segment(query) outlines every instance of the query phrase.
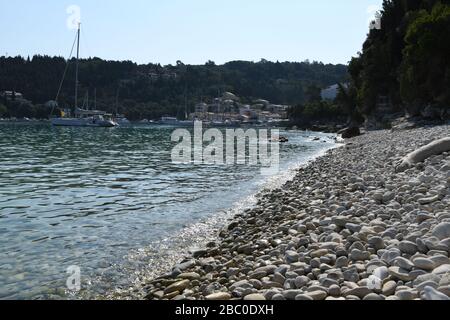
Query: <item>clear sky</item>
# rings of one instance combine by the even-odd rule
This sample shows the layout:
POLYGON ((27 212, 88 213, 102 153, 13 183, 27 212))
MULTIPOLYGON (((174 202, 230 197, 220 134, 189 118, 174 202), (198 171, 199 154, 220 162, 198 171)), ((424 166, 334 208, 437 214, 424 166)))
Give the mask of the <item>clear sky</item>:
POLYGON ((360 50, 368 30, 369 19, 375 14, 373 8, 380 7, 383 0, 126 0, 0 0, 0 55, 26 55, 41 54, 68 56, 76 32, 68 27, 68 21, 74 21, 74 11, 67 12, 71 5, 80 7, 82 27, 82 57, 96 56, 110 60, 130 60, 140 63, 174 64, 178 60, 192 64, 204 64, 208 59, 220 64, 232 60, 258 61, 262 58, 274 61, 303 61, 307 59, 331 63, 346 63, 360 50))

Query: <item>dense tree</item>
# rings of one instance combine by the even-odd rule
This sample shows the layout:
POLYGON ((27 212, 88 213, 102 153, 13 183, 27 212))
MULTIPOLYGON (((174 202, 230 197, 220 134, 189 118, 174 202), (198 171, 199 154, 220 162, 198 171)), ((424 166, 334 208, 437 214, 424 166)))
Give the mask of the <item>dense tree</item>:
POLYGON ((370 30, 361 53, 349 63, 349 73, 352 79, 351 85, 357 91, 353 101, 358 105, 361 112, 366 115, 377 114, 377 105, 381 96, 388 97, 393 111, 406 110, 412 114, 416 114, 427 106, 431 105, 443 109, 448 109, 450 105, 449 92, 450 71, 449 67, 450 49, 450 0, 384 0, 381 12, 381 28, 370 30))
POLYGON ((0 117, 6 117, 8 114, 8 110, 5 105, 1 104, 0 105, 0 117))
POLYGON ((430 104, 434 104, 438 106, 450 106, 450 13, 450 6, 446 6, 438 3, 431 12, 424 10, 419 11, 415 16, 408 28, 405 39, 406 45, 404 52, 404 58, 401 68, 401 89, 402 97, 409 106, 418 106, 430 104))
MULTIPOLYGON (((96 89, 98 108, 113 112, 117 110, 131 119, 155 119, 165 115, 184 115, 184 107, 186 100, 190 111, 199 100, 209 102, 223 92, 230 91, 242 98, 242 102, 249 103, 256 99, 263 98, 273 103, 294 105, 305 101, 305 89, 310 86, 323 87, 343 81, 348 77, 346 66, 326 64, 315 62, 311 63, 271 62, 264 60, 260 62, 234 61, 220 66, 209 60, 205 65, 187 65, 180 61, 173 65, 162 66, 157 64, 138 65, 129 61, 107 61, 97 58, 80 60, 80 101, 87 91, 92 96, 96 89)), ((42 104, 55 98, 67 61, 59 57, 35 56, 30 59, 19 57, 0 57, 0 90, 14 90, 21 93, 35 104, 42 104)), ((74 93, 74 60, 71 59, 66 77, 58 101, 60 107, 73 107, 74 93)))

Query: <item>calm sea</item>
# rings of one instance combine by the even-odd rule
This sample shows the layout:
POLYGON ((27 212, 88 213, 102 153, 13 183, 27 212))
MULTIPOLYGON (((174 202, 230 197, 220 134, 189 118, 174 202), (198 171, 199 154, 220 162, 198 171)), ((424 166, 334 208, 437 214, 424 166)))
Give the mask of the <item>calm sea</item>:
POLYGON ((281 172, 271 177, 262 176, 258 166, 181 165, 171 163, 171 151, 174 145, 170 139, 173 128, 145 126, 109 129, 97 128, 53 128, 47 124, 0 124, 0 299, 33 299, 46 298, 55 299, 71 297, 66 290, 67 270, 68 266, 79 266, 82 273, 82 283, 84 298, 122 288, 131 288, 143 270, 150 270, 156 274, 169 267, 170 257, 176 261, 189 247, 197 245, 202 238, 213 236, 216 229, 233 213, 253 204, 254 196, 260 189, 275 187, 294 174, 292 169, 335 147, 334 135, 293 131, 280 131, 291 140, 281 146, 281 172))

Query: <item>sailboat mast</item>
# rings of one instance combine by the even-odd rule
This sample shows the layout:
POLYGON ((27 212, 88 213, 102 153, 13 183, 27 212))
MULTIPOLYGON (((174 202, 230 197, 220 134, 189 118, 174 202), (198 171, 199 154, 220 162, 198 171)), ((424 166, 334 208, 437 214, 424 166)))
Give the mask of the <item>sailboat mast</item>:
POLYGON ((78 108, 78 85, 79 79, 78 81, 79 75, 79 60, 80 42, 80 35, 81 23, 78 24, 77 39, 77 50, 76 67, 76 71, 75 90, 75 108, 78 108))

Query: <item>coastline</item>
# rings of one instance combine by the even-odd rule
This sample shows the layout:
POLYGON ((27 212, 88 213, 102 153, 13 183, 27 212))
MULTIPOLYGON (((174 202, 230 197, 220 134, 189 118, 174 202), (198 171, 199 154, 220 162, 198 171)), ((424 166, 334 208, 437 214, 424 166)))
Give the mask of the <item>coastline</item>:
MULTIPOLYGON (((231 223, 235 217, 253 209, 261 199, 293 179, 301 169, 306 167, 318 159, 326 155, 329 151, 343 146, 342 140, 332 146, 327 145, 322 149, 303 158, 292 161, 277 174, 258 181, 254 191, 235 202, 232 206, 216 212, 209 217, 182 229, 166 238, 152 243, 145 247, 133 250, 124 258, 124 264, 116 265, 119 274, 130 275, 129 279, 120 285, 115 284, 113 288, 106 290, 105 294, 97 294, 91 295, 88 290, 80 295, 84 299, 97 299, 120 300, 143 299, 147 294, 148 283, 155 279, 169 275, 173 267, 183 260, 189 259, 194 251, 198 251, 220 241, 219 233, 231 223), (139 269, 139 265, 146 265, 139 269)), ((311 132, 310 140, 315 144, 318 134, 322 139, 326 138, 331 139, 329 133, 311 132)), ((105 282, 112 282, 101 279, 94 279, 99 286, 105 286, 105 282)), ((73 294, 71 298, 80 300, 79 294, 73 294)))
POLYGON ((447 238, 450 202, 448 169, 450 157, 448 153, 433 157, 403 173, 395 173, 395 164, 407 154, 432 141, 449 135, 450 129, 447 125, 400 131, 376 131, 348 140, 345 147, 334 149, 298 171, 295 177, 282 187, 262 195, 254 207, 234 216, 228 226, 220 231, 218 241, 208 243, 205 249, 198 250, 175 266, 171 272, 144 285, 147 299, 202 300, 225 300, 234 299, 257 300, 350 300, 354 299, 379 300, 409 300, 450 294, 450 280, 446 276, 450 271, 450 244, 447 238))

